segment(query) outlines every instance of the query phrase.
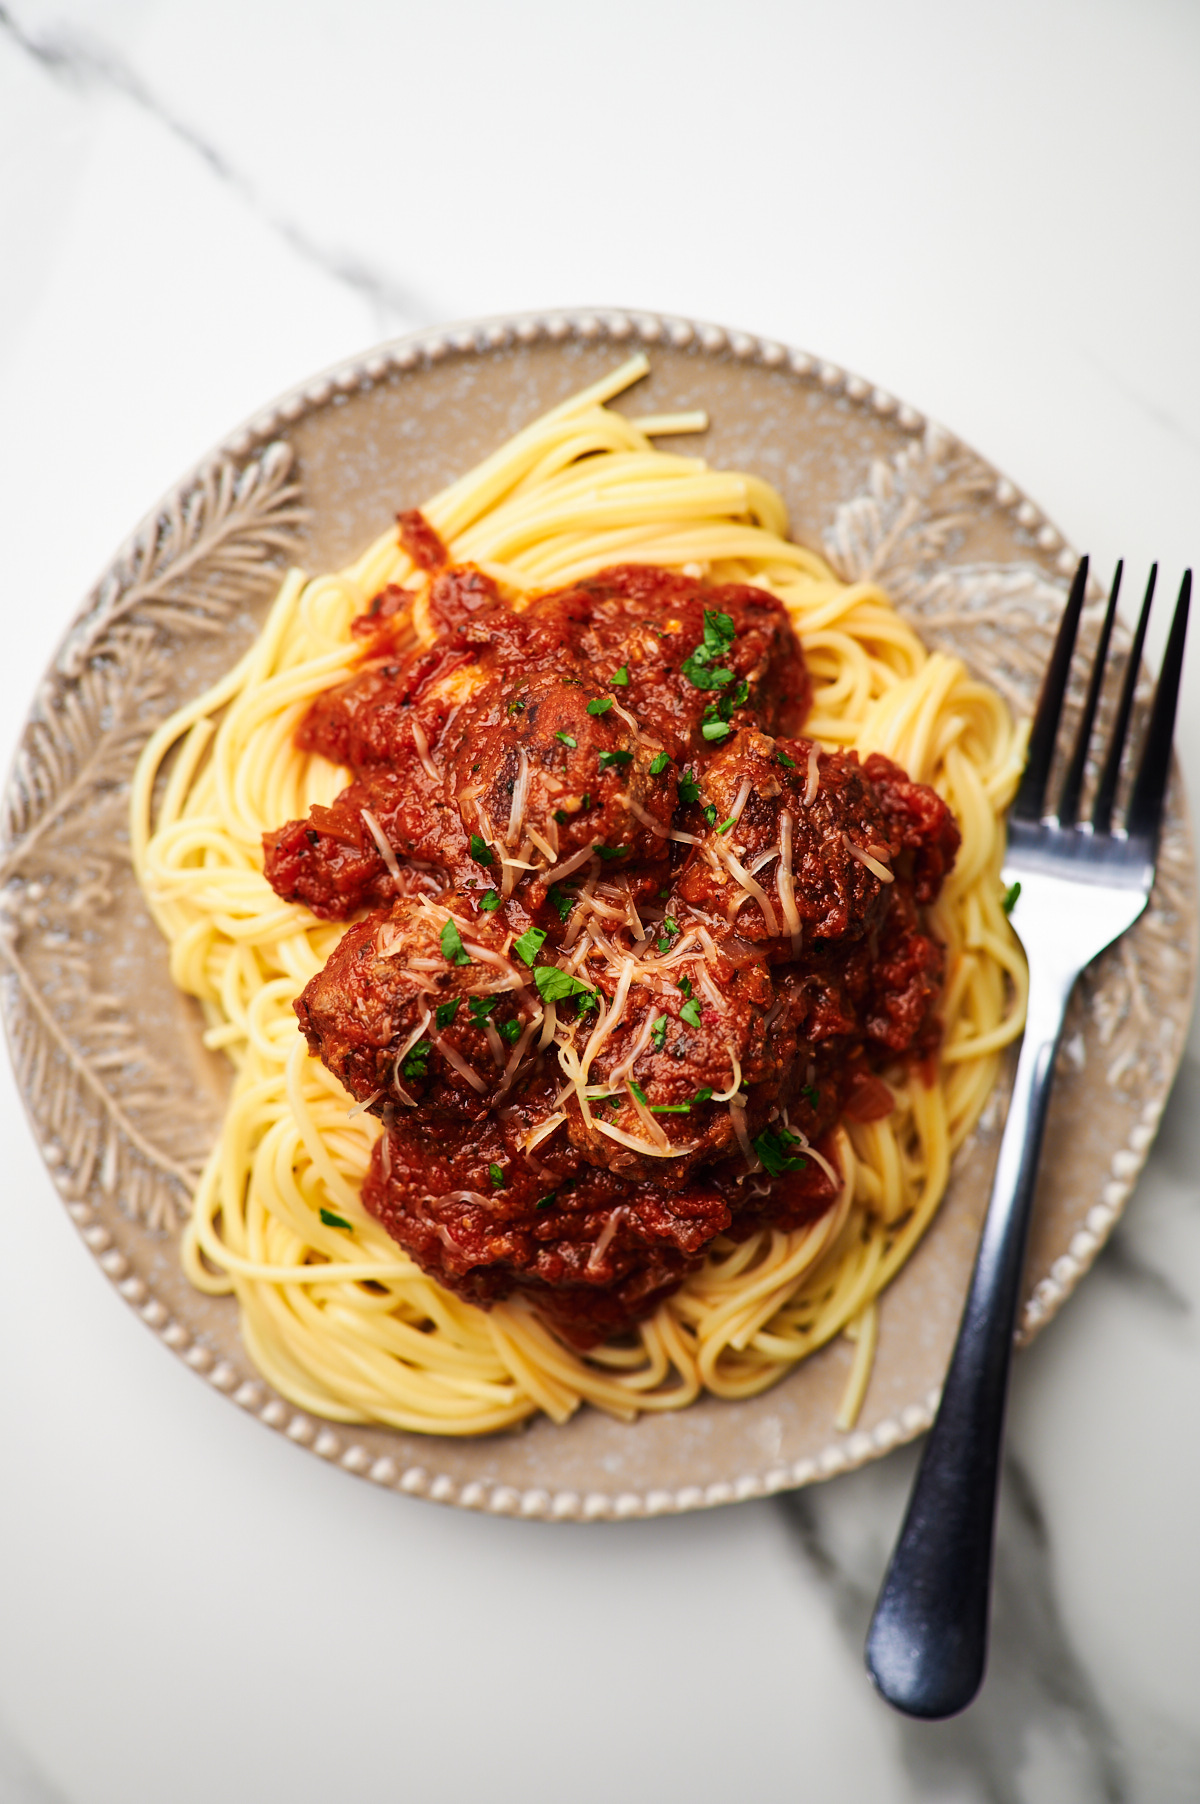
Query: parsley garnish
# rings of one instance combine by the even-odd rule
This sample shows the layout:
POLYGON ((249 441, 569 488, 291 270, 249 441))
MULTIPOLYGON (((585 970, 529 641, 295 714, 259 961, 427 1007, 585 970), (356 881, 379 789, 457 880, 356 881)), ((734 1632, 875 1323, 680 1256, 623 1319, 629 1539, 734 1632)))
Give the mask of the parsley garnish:
POLYGON ((580 1015, 587 1013, 598 1007, 598 998, 596 992, 586 989, 583 994, 577 997, 577 1005, 580 1015))
POLYGON ((556 809, 554 813, 553 817, 557 824, 564 825, 567 823, 569 817, 565 811, 561 809, 556 809))
POLYGON ((479 900, 479 906, 482 911, 488 913, 493 912, 500 907, 502 899, 498 891, 490 890, 479 900))
POLYGON ((467 999, 473 1025, 482 1027, 497 1004, 498 997, 471 996, 467 999))
POLYGON ((555 1202, 557 1193, 553 1192, 539 1200, 535 1206, 538 1211, 549 1207, 555 1202))
POLYGON ((688 999, 680 1010, 680 1018, 692 1026, 698 1028, 701 1024, 700 1003, 695 999, 688 999))
POLYGON ((651 1040, 656 1050, 660 1050, 664 1047, 667 1028, 668 1018, 665 1014, 658 1016, 651 1031, 651 1040))
POLYGON ((792 1157, 791 1148, 802 1144, 799 1138, 783 1128, 776 1131, 766 1130, 754 1139, 753 1146, 765 1170, 773 1177, 789 1171, 800 1171, 806 1169, 807 1161, 802 1157, 792 1157))
POLYGON ((680 801, 685 804, 694 804, 700 800, 701 790, 698 780, 691 772, 685 771, 679 779, 678 790, 680 801))
POLYGON ((348 1231, 353 1231, 352 1224, 341 1216, 321 1206, 319 1214, 321 1220, 324 1225, 348 1231))
POLYGON ((532 967, 539 951, 546 938, 546 931, 530 927, 515 943, 515 950, 526 964, 532 967))
POLYGON ((503 1170, 498 1163, 493 1162, 489 1164, 489 1176, 494 1187, 499 1188, 503 1187, 505 1182, 503 1170))
POLYGON ((664 953, 668 950, 671 940, 679 931, 678 925, 672 917, 666 916, 662 922, 663 936, 658 939, 658 950, 664 953))
POLYGON ((555 736, 560 741, 569 747, 573 749, 577 748, 577 739, 570 734, 564 731, 558 731, 555 736))
POLYGON ((584 812, 590 810, 592 803, 592 799, 589 792, 585 792, 582 797, 581 802, 581 808, 584 812))
POLYGON ((524 701, 519 699, 514 699, 508 704, 507 713, 509 718, 524 711, 525 705, 524 701))
POLYGON ((717 833, 723 835, 731 828, 735 820, 735 816, 731 815, 716 829, 717 833))
POLYGON ((544 1002, 557 1002, 571 997, 592 996, 592 992, 588 986, 566 971, 554 966, 540 966, 534 972, 535 987, 544 1002))
POLYGON ((565 924, 577 903, 577 895, 565 891, 556 884, 552 886, 548 894, 548 900, 558 913, 561 922, 565 924))
POLYGON ((472 961, 466 952, 457 926, 453 920, 448 920, 443 928, 440 937, 440 948, 445 959, 450 963, 461 966, 471 965, 472 961))
POLYGON ((702 690, 713 690, 723 688, 732 680, 734 672, 729 669, 713 667, 714 661, 726 655, 733 641, 735 630, 732 618, 725 614, 705 609, 704 615, 704 637, 681 667, 682 672, 695 687, 702 690))
POLYGON ((651 1105, 651 1113, 685 1113, 691 1111, 691 1104, 687 1102, 673 1105, 651 1105))
POLYGON ((647 1100, 646 1093, 637 1083, 630 1079, 629 1082, 629 1089, 634 1096, 643 1106, 647 1106, 647 1100))
POLYGON ((600 769, 604 769, 614 765, 625 765, 632 762, 633 754, 627 750, 601 751, 598 760, 600 769))
POLYGON ((609 680, 612 686, 628 686, 630 680, 628 666, 623 664, 612 676, 609 680))
POLYGON ((481 866, 490 866, 493 861, 493 853, 485 840, 480 835, 473 833, 470 839, 470 851, 472 859, 481 866))
POLYGON ((1002 909, 1006 916, 1010 916, 1021 892, 1021 881, 1016 881, 1005 891, 1002 901, 1002 909))
POLYGON ((626 856, 629 850, 628 846, 611 847, 598 843, 592 848, 603 860, 610 860, 626 856))
POLYGON ((658 776, 670 765, 670 758, 664 750, 656 755, 649 768, 649 775, 658 776))
POLYGON ((702 810, 704 818, 710 827, 716 827, 717 814, 716 807, 712 804, 708 804, 702 810))
POLYGON ((436 1012, 436 1026, 440 1031, 452 1025, 462 998, 455 998, 454 1000, 438 1005, 436 1012))
POLYGON ((810 1106, 815 1110, 819 1107, 820 1099, 819 1092, 814 1085, 805 1085, 801 1091, 801 1095, 808 1101, 810 1106))
POLYGON ((694 1101, 697 1105, 711 1099, 713 1095, 713 1088, 710 1086, 703 1086, 696 1094, 694 1101))
POLYGON ((502 1038, 509 1044, 514 1044, 521 1034, 522 1028, 520 1021, 514 1018, 499 1024, 498 1030, 502 1038))
POLYGON ((691 997, 693 992, 692 984, 689 977, 684 976, 680 979, 678 987, 685 997, 691 997))
POLYGON ((776 756, 776 761, 785 768, 790 769, 796 768, 796 761, 781 751, 777 751, 776 756))
POLYGON ((730 736, 733 730, 730 724, 719 719, 704 721, 701 728, 703 737, 711 743, 720 743, 730 736))
POLYGON ((428 1077, 427 1063, 431 1048, 428 1042, 422 1041, 412 1047, 402 1062, 402 1072, 405 1077, 414 1080, 422 1080, 428 1077))
POLYGON ((587 704, 587 711, 589 715, 598 716, 602 715, 614 706, 613 697, 603 697, 594 699, 587 704))

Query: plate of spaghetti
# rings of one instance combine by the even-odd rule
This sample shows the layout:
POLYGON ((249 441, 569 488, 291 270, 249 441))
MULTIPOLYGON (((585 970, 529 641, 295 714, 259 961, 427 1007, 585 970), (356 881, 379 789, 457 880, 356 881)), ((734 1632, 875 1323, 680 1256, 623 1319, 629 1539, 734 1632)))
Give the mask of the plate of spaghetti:
MULTIPOLYGON (((460 1505, 544 1516, 631 1515, 715 1504, 804 1482, 870 1458, 925 1427, 951 1345, 1003 1115, 1008 1053, 1022 1030, 1026 975, 1000 880, 1005 812, 1022 768, 1026 717, 1074 558, 1034 507, 951 436, 831 365, 688 322, 603 315, 504 321, 384 348, 290 395, 219 448, 133 539, 78 617, 31 721, 9 792, 8 1023, 19 1072, 52 1171, 102 1267, 170 1347, 269 1426, 373 1481, 460 1505)), ((1026 1336, 1052 1313, 1101 1246, 1145 1154, 1181 1051, 1195 960, 1192 852, 1177 797, 1148 915, 1081 985, 1068 1033, 1030 1262, 1026 1336)))

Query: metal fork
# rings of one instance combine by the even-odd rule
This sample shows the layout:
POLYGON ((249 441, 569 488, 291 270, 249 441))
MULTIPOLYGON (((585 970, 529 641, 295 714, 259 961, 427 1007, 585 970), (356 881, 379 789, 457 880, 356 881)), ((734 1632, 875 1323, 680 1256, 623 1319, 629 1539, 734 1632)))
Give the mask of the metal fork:
POLYGON ((995 1511, 1008 1380, 1028 1229, 1055 1059, 1068 1001, 1079 972, 1141 916, 1151 891, 1168 773, 1191 590, 1191 570, 1184 575, 1123 826, 1113 826, 1114 805, 1157 567, 1151 571, 1089 820, 1079 819, 1086 761, 1104 676, 1122 569, 1118 563, 1075 740, 1055 808, 1048 805, 1049 780, 1087 580, 1086 557, 1076 572, 1034 717, 1026 769, 1010 814, 1004 883, 1021 886, 1013 918, 1028 957, 1030 980, 1028 1017, 989 1205, 954 1353, 866 1643, 867 1668, 883 1697, 907 1714, 932 1720, 952 1715, 970 1703, 982 1682, 986 1661, 995 1511))

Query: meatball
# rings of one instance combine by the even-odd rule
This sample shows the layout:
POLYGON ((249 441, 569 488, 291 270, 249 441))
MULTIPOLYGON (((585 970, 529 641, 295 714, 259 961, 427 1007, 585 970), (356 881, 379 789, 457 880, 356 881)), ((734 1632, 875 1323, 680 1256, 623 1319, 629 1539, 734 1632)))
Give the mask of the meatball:
POLYGON ((450 892, 434 902, 404 899, 352 926, 295 1003, 296 1013, 312 1054, 320 1057, 355 1098, 382 1115, 391 1105, 454 1116, 477 1116, 494 1105, 514 1048, 526 1047, 540 1006, 521 969, 503 954, 508 936, 487 915, 471 920, 469 905, 450 892))
POLYGON ((630 565, 610 568, 575 586, 540 597, 529 606, 527 618, 549 627, 553 622, 577 656, 605 686, 615 681, 643 727, 675 760, 710 748, 701 731, 705 711, 724 695, 735 696, 745 684, 744 708, 769 731, 798 731, 810 704, 811 686, 801 651, 783 604, 766 591, 749 585, 708 586, 693 578, 650 566, 630 565), (716 638, 723 648, 718 660, 704 661, 706 614, 730 623, 716 638))
POLYGON ((486 1304, 521 1293, 570 1340, 583 1348, 623 1331, 651 1313, 701 1259, 706 1246, 731 1220, 730 1206, 717 1188, 703 1183, 665 1197, 652 1187, 630 1184, 606 1170, 583 1167, 576 1175, 570 1158, 552 1158, 539 1177, 521 1151, 523 1121, 515 1110, 516 1124, 499 1119, 445 1129, 433 1143, 415 1120, 401 1119, 377 1142, 363 1191, 364 1205, 427 1272, 474 1302, 486 1304))
POLYGON ((895 878, 889 863, 894 851, 889 822, 874 787, 854 753, 824 753, 805 740, 775 739, 745 728, 703 766, 699 804, 709 825, 677 884, 681 901, 718 918, 727 930, 756 943, 767 942, 775 956, 796 956, 802 935, 811 940, 859 939, 876 925, 886 908, 886 889, 895 878))

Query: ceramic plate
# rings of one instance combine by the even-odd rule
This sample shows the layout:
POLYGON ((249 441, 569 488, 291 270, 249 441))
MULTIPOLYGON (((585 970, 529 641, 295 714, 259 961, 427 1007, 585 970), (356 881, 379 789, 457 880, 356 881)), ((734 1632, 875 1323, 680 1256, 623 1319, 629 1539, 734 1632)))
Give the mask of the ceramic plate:
MULTIPOLYGON (((562 1429, 540 1419, 521 1431, 468 1442, 315 1421, 269 1391, 241 1349, 234 1302, 193 1293, 178 1271, 175 1242, 193 1178, 216 1133, 229 1071, 202 1047, 199 1010, 170 984, 166 951, 143 906, 125 853, 128 780, 141 743, 164 716, 208 685, 243 652, 288 561, 317 572, 346 563, 404 507, 418 504, 529 420, 645 346, 653 374, 617 404, 633 413, 705 407, 713 424, 696 446, 713 464, 756 471, 784 493, 796 538, 821 550, 844 575, 881 581, 930 645, 954 651, 1027 711, 1077 557, 1029 499, 952 436, 860 378, 776 344, 673 318, 599 313, 495 320, 386 345, 297 389, 222 443, 137 530, 84 604, 34 702, 9 785, 0 893, 4 1012, 20 1086, 55 1183, 102 1271, 164 1344, 234 1403, 315 1454, 379 1484, 465 1507, 546 1517, 623 1517, 709 1506, 802 1484, 869 1460, 928 1426, 952 1344, 1003 1119, 1003 1087, 959 1159, 935 1226, 882 1301, 878 1357, 858 1428, 841 1436, 832 1425, 853 1350, 840 1340, 753 1402, 709 1400, 626 1427, 588 1409, 562 1429)), ((1178 772, 1149 911, 1078 987, 1064 1040, 1033 1227, 1021 1332, 1027 1338, 1052 1315, 1094 1258, 1123 1206, 1155 1131, 1184 1042, 1195 966, 1196 880, 1178 772)))

